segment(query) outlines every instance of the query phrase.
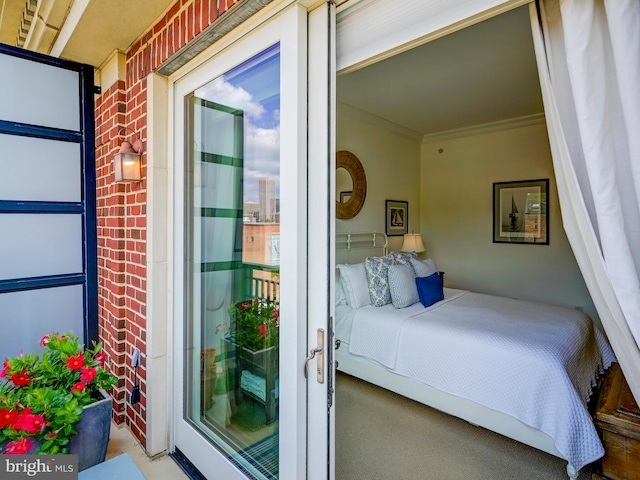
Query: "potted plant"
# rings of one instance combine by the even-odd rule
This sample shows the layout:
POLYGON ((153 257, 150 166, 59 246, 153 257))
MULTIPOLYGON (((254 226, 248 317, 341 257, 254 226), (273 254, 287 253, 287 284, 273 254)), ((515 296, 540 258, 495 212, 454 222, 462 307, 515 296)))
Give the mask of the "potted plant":
POLYGON ((230 307, 230 314, 234 327, 232 332, 235 336, 235 340, 236 345, 254 352, 277 346, 279 338, 279 306, 277 301, 269 299, 255 297, 248 300, 236 302, 230 307))
POLYGON ((236 359, 235 378, 236 402, 241 404, 245 393, 265 406, 266 423, 270 424, 275 420, 276 388, 276 382, 278 374, 279 311, 279 303, 275 300, 255 297, 247 300, 236 302, 230 307, 230 313, 232 328, 228 343, 232 346, 228 349, 236 359))
POLYGON ((84 348, 70 332, 63 335, 53 333, 42 337, 40 346, 46 348, 41 358, 37 353, 26 355, 21 352, 19 356, 5 359, 0 374, 4 381, 0 385, 0 454, 56 454, 79 453, 79 471, 105 460, 111 416, 111 397, 105 393, 117 381, 117 377, 103 369, 106 359, 101 343, 94 343, 93 348, 84 348), (101 432, 95 428, 99 423, 103 423, 101 432), (89 430, 87 438, 83 439, 84 430, 89 430), (106 417, 106 440, 104 431, 106 417), (88 448, 96 450, 92 453, 88 448))

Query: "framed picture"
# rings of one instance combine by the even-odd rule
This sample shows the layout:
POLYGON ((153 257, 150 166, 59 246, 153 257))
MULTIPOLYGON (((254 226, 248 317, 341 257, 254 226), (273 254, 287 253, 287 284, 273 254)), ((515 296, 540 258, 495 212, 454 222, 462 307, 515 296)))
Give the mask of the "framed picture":
POLYGON ((549 245, 549 212, 548 195, 549 179, 544 179, 534 180, 493 183, 493 243, 512 243, 549 245))
POLYGON ((341 191, 340 194, 340 203, 343 204, 347 202, 348 202, 351 197, 353 192, 351 191, 341 191))
POLYGON ((404 201, 386 200, 386 227, 385 232, 387 236, 398 236, 408 233, 408 202, 404 201))

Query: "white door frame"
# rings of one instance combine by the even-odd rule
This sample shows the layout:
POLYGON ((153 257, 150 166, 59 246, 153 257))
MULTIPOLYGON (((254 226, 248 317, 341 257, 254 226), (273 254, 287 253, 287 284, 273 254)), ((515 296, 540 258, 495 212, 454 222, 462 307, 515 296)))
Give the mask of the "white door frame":
POLYGON ((335 52, 335 7, 330 1, 309 12, 309 141, 309 183, 308 227, 309 231, 309 319, 308 343, 311 348, 316 346, 318 329, 324 329, 324 354, 323 359, 324 383, 318 383, 316 376, 317 359, 310 362, 308 386, 309 432, 325 431, 326 435, 318 436, 310 435, 308 439, 309 465, 307 480, 335 479, 335 365, 333 361, 334 338, 331 333, 333 326, 329 318, 335 318, 334 283, 335 250, 334 246, 335 230, 335 52))

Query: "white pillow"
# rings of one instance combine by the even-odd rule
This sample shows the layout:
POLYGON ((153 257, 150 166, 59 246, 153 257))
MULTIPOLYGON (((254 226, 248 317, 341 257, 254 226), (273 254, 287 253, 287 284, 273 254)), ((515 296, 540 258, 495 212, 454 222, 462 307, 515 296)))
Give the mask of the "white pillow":
POLYGON ((341 278, 348 305, 356 309, 371 304, 368 286, 367 276, 364 263, 360 263, 353 265, 343 264, 337 265, 341 278))
POLYGON ((347 300, 345 292, 344 293, 343 283, 340 277, 339 272, 336 272, 335 279, 335 306, 342 305, 347 305, 347 300))
POLYGON ((416 276, 412 267, 406 264, 396 264, 388 267, 388 280, 392 302, 393 306, 397 309, 404 308, 419 302, 420 298, 416 284, 416 276))
POLYGON ((420 278, 429 276, 438 271, 435 263, 433 259, 429 258, 429 259, 423 261, 412 259, 411 264, 415 273, 415 276, 420 278))

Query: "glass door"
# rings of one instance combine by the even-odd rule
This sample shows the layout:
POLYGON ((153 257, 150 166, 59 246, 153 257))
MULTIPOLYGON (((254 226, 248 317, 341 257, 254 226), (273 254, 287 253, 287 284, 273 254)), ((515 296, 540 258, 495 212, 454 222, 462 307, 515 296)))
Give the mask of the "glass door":
MULTIPOLYGON (((306 79, 298 74, 306 71, 306 11, 294 4, 229 46, 174 83, 175 164, 174 179, 174 384, 173 418, 175 447, 207 478, 301 479, 307 476, 307 436, 325 436, 327 431, 313 432, 308 426, 306 382, 302 369, 307 348, 307 176, 306 79)), ((326 406, 327 387, 319 394, 326 406)))
POLYGON ((232 461, 259 478, 278 478, 279 322, 279 238, 279 173, 280 47, 276 44, 201 87, 185 98, 187 148, 186 152, 185 313, 184 371, 185 375, 185 415, 191 425, 216 442, 232 461), (263 149, 268 141, 270 149, 263 149))

